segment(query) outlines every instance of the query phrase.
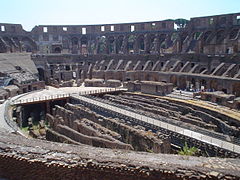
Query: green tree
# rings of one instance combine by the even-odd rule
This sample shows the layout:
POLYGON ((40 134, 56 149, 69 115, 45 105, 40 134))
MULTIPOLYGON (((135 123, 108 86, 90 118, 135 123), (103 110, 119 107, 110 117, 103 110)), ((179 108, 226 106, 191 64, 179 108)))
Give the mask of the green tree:
POLYGON ((188 25, 189 20, 184 19, 180 18, 181 19, 175 19, 174 22, 179 28, 182 28, 186 27, 187 23, 188 25))

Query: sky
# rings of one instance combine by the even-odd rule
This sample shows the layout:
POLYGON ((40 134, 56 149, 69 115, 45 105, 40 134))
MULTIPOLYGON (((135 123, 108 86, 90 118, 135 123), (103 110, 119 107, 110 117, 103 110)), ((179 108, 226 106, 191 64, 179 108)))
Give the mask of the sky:
POLYGON ((240 0, 0 0, 0 23, 13 23, 22 24, 24 29, 30 31, 35 25, 76 25, 99 24, 123 23, 132 22, 157 21, 159 20, 183 18, 188 19, 192 17, 197 17, 240 12, 240 0))

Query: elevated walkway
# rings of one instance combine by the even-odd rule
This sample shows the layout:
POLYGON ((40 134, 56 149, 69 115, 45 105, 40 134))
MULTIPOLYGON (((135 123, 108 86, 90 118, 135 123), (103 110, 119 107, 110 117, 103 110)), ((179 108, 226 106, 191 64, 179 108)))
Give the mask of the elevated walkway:
POLYGON ((82 96, 77 95, 73 95, 73 97, 77 99, 86 104, 92 104, 93 106, 97 106, 106 110, 111 111, 117 114, 117 113, 122 115, 127 116, 152 125, 169 130, 170 131, 195 139, 200 141, 220 148, 240 154, 240 146, 229 142, 225 141, 209 136, 196 132, 177 126, 161 121, 158 119, 156 119, 139 114, 114 106, 98 101, 94 99, 82 96))

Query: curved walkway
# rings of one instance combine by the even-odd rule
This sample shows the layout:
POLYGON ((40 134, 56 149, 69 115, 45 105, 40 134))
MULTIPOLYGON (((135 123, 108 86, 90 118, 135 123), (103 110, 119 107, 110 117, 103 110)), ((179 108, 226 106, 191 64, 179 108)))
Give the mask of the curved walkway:
POLYGON ((6 118, 5 116, 7 112, 5 112, 6 108, 6 104, 8 103, 8 100, 6 101, 2 104, 0 106, 0 131, 6 131, 10 133, 15 132, 15 130, 6 122, 6 118))

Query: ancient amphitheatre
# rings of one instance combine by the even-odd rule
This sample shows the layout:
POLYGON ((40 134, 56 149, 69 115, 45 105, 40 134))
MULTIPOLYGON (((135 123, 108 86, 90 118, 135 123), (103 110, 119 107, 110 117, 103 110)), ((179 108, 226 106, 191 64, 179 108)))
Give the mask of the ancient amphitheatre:
POLYGON ((100 180, 123 179, 240 179, 240 19, 240 13, 191 18, 190 20, 181 19, 134 23, 87 25, 37 25, 30 31, 25 31, 20 24, 12 24, 0 23, 0 178, 13 179, 92 179, 100 180))

